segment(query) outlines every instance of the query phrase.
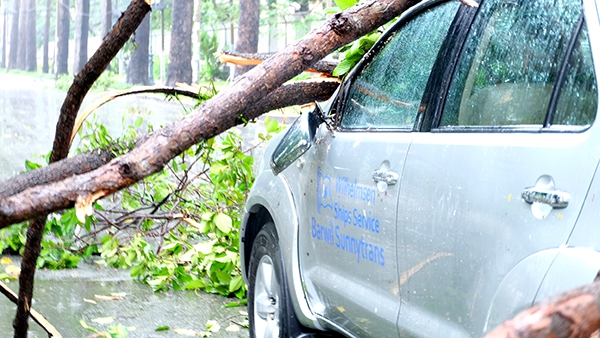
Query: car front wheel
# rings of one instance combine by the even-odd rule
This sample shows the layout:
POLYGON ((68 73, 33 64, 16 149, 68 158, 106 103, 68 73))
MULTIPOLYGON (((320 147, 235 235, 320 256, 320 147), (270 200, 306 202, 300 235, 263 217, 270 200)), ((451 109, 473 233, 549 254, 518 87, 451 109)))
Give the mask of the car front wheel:
POLYGON ((249 317, 251 337, 295 337, 300 333, 299 326, 290 302, 276 229, 273 223, 269 222, 260 231, 254 241, 250 258, 249 277, 249 317))

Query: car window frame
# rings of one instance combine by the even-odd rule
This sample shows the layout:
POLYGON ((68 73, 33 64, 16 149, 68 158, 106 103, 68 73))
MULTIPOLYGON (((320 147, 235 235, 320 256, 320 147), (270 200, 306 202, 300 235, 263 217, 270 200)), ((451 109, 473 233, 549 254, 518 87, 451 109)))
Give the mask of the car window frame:
POLYGON ((452 36, 453 28, 457 23, 457 19, 467 6, 461 5, 458 10, 450 25, 446 36, 443 41, 435 61, 421 100, 421 104, 415 114, 415 124, 410 127, 388 128, 344 128, 341 123, 350 89, 357 77, 361 75, 363 69, 369 65, 377 54, 387 45, 387 41, 392 37, 411 20, 427 10, 446 2, 454 1, 456 0, 434 0, 429 2, 420 3, 410 8, 401 15, 396 23, 383 33, 381 37, 346 76, 341 86, 338 94, 333 103, 329 114, 332 119, 334 129, 339 132, 382 132, 386 133, 397 132, 413 132, 418 121, 423 99, 428 91, 432 77, 435 77, 435 68, 439 61, 440 56, 448 39, 452 36))
MULTIPOLYGON (((462 29, 458 33, 456 42, 460 45, 450 46, 448 52, 453 55, 448 57, 449 62, 438 59, 432 72, 437 71, 443 73, 443 78, 438 87, 432 83, 432 87, 427 86, 426 91, 429 95, 427 100, 423 99, 422 107, 423 111, 423 121, 417 120, 420 125, 415 124, 415 131, 438 133, 582 133, 590 129, 596 122, 600 115, 597 110, 596 117, 592 124, 575 126, 565 125, 546 125, 551 122, 556 111, 556 104, 559 100, 563 83, 560 81, 564 78, 559 76, 554 84, 544 120, 542 126, 505 125, 501 126, 446 126, 440 127, 443 112, 453 77, 457 69, 458 61, 464 48, 465 44, 481 6, 480 6, 471 12, 471 17, 466 19, 462 24, 462 29)), ((580 17, 574 26, 559 68, 562 77, 562 72, 568 69, 569 60, 581 31, 586 24, 585 0, 582 0, 580 17)), ((598 73, 596 77, 599 86, 598 73)), ((480 4, 487 0, 480 0, 480 4)), ((600 88, 598 91, 600 96, 600 88)))

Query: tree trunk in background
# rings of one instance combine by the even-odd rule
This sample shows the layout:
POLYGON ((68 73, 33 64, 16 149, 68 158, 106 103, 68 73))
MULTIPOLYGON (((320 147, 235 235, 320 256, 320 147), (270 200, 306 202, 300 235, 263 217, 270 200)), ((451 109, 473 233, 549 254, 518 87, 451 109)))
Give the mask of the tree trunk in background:
POLYGON ((0 63, 0 68, 6 68, 7 64, 6 58, 7 58, 6 48, 7 44, 6 45, 7 33, 6 35, 7 27, 8 12, 7 8, 9 4, 9 0, 5 0, 4 3, 4 12, 2 13, 3 17, 2 40, 2 53, 0 63))
POLYGON ((56 74, 59 75, 68 73, 68 45, 70 26, 70 16, 69 14, 70 0, 58 0, 57 5, 57 12, 56 35, 57 39, 56 44, 57 51, 56 56, 56 74))
POLYGON ((26 44, 25 42, 27 37, 26 26, 26 20, 27 4, 28 6, 27 0, 20 0, 19 21, 19 39, 18 44, 19 44, 17 52, 17 61, 16 68, 21 70, 25 70, 26 60, 26 44))
POLYGON ((17 67, 17 58, 19 42, 19 18, 20 0, 13 0, 13 7, 11 27, 10 43, 10 47, 8 63, 8 69, 13 69, 17 67))
POLYGON ((134 34, 135 42, 137 47, 134 51, 129 62, 127 73, 126 82, 130 84, 150 85, 148 74, 149 50, 150 20, 150 14, 147 14, 137 29, 134 34))
MULTIPOLYGON (((237 41, 235 47, 235 53, 257 53, 258 49, 259 28, 260 22, 260 0, 240 0, 239 9, 239 20, 237 41)), ((235 75, 236 77, 245 73, 253 67, 251 66, 235 67, 235 75)))
POLYGON ((46 11, 44 29, 43 44, 43 48, 42 73, 49 73, 48 55, 49 51, 49 45, 50 23, 51 1, 52 0, 46 0, 46 11))
POLYGON ((102 0, 101 3, 101 30, 100 35, 103 40, 108 34, 112 27, 112 0, 102 0))
POLYGON ((26 38, 24 42, 25 46, 25 70, 31 72, 37 71, 37 43, 36 20, 36 0, 27 0, 24 2, 28 5, 25 8, 26 28, 25 35, 26 33, 26 38))
POLYGON ((177 82, 181 82, 190 84, 192 80, 191 55, 192 51, 191 42, 193 7, 193 0, 173 0, 172 18, 171 41, 168 70, 167 75, 166 85, 170 86, 174 86, 177 82))
MULTIPOLYGON (((300 6, 296 13, 296 20, 303 21, 309 11, 309 4, 308 0, 298 0, 297 2, 300 6)), ((298 24, 294 25, 295 29, 295 40, 299 39, 305 35, 310 31, 310 27, 308 23, 303 24, 298 24)))
POLYGON ((88 40, 89 24, 90 0, 76 0, 76 8, 77 10, 75 22, 75 35, 74 48, 75 46, 74 56, 73 73, 76 74, 80 71, 88 60, 87 51, 88 40))

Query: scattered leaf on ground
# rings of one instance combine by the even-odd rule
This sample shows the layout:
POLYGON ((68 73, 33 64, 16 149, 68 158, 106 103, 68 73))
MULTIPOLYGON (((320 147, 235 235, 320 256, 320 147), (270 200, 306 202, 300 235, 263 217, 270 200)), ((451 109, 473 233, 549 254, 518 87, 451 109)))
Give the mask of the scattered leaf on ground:
POLYGON ((238 325, 234 324, 230 324, 226 329, 227 332, 236 332, 240 331, 240 327, 238 325))
POLYGON ((8 274, 15 278, 19 276, 21 269, 18 267, 14 265, 10 265, 6 266, 5 270, 7 273, 8 274))
POLYGON ((197 336, 198 333, 192 330, 188 329, 174 329, 174 332, 180 335, 193 336, 197 336))
POLYGON ((154 330, 158 332, 159 331, 167 331, 171 328, 168 326, 162 326, 158 327, 154 330))
POLYGON ((11 259, 6 257, 2 257, 0 260, 0 264, 5 265, 7 265, 12 264, 12 260, 11 259))
POLYGON ((216 332, 220 330, 220 325, 217 321, 213 320, 208 320, 206 324, 206 327, 209 332, 216 332))
POLYGON ((113 322, 114 321, 114 317, 100 317, 98 318, 92 319, 91 321, 96 323, 103 324, 108 324, 113 322))
POLYGON ((91 299, 89 299, 83 298, 83 301, 89 303, 93 304, 97 304, 97 302, 91 299))
POLYGON ((96 295, 95 293, 94 297, 97 299, 102 300, 122 300, 123 298, 124 297, 118 296, 114 296, 96 295))

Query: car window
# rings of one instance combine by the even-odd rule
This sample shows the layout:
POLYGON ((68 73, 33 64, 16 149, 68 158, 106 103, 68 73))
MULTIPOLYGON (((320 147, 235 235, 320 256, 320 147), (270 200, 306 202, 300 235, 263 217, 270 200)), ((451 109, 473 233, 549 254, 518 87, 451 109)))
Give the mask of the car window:
MULTIPOLYGON (((469 34, 452 80, 442 115, 440 126, 543 126, 554 86, 557 80, 565 54, 581 13, 581 1, 529 0, 486 0, 469 34)), ((569 105, 569 99, 565 98, 561 103, 564 106, 569 105)))
POLYGON ((458 2, 450 1, 428 10, 411 20, 397 31, 387 44, 362 71, 352 83, 347 97, 341 123, 342 128, 359 129, 389 129, 412 128, 430 72, 444 38, 459 6, 458 2))
POLYGON ((598 107, 597 82, 593 69, 593 65, 590 42, 587 27, 584 25, 577 39, 568 63, 563 85, 562 83, 560 94, 552 124, 557 125, 569 125, 582 126, 591 125, 595 118, 598 107))

